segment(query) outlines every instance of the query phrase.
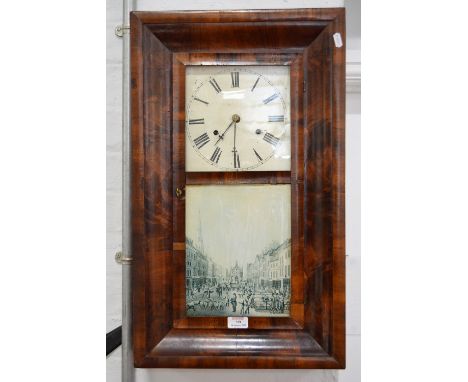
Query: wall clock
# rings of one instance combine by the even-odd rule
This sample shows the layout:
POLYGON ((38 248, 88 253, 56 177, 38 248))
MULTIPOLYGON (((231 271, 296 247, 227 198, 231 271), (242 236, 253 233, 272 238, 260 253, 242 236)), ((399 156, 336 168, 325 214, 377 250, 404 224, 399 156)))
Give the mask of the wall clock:
POLYGON ((133 348, 136 367, 267 368, 345 368, 344 127, 344 8, 317 9, 199 12, 133 12, 131 18, 132 162, 133 348))

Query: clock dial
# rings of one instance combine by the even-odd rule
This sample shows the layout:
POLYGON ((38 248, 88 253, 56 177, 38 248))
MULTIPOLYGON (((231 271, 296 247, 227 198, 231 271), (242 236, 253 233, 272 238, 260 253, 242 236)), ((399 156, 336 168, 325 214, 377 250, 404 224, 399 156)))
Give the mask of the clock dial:
POLYGON ((187 70, 186 87, 186 171, 255 171, 290 170, 290 127, 289 66, 188 66, 187 70))

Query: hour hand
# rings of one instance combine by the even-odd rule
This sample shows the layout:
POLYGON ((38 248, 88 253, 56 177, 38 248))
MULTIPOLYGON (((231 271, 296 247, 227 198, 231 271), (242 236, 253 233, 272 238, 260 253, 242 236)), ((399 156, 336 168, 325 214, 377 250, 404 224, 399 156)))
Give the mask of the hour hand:
POLYGON ((234 121, 232 121, 222 134, 221 133, 218 139, 215 143, 216 146, 218 144, 220 140, 224 139, 224 136, 226 133, 234 123, 234 121))

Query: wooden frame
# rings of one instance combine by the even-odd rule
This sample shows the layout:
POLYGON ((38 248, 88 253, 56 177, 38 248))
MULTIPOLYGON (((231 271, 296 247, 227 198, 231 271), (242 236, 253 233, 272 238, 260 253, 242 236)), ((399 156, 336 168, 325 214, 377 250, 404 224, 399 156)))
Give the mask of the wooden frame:
POLYGON ((131 16, 132 160, 132 201, 133 307, 134 358, 136 367, 274 368, 345 368, 345 274, 344 183, 345 47, 335 48, 333 34, 339 32, 345 41, 344 8, 269 11, 173 12, 133 12, 131 16), (187 184, 236 184, 241 183, 291 184, 292 206, 292 252, 291 317, 250 317, 247 330, 227 329, 226 318, 185 317, 185 258, 184 201, 175 197, 175 190, 187 184), (185 68, 187 64, 291 65, 291 172, 185 173, 185 68))

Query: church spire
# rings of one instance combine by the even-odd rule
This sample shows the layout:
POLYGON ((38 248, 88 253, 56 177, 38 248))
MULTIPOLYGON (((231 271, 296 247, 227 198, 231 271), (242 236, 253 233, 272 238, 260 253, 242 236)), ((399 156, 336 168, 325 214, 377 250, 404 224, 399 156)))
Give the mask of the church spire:
POLYGON ((198 242, 200 251, 204 254, 205 254, 203 238, 202 230, 201 217, 200 211, 199 209, 199 214, 198 231, 198 242))

